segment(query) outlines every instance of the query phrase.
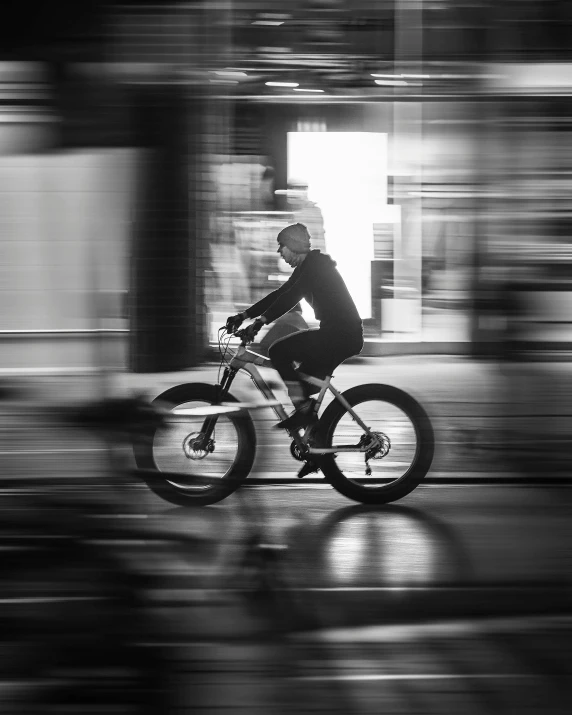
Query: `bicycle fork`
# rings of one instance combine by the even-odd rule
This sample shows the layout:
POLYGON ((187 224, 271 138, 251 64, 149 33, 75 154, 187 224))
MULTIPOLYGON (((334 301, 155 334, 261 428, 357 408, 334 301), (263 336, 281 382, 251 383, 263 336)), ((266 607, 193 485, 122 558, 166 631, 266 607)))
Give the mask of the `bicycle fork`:
MULTIPOLYGON (((237 369, 227 367, 224 371, 221 383, 216 385, 216 404, 220 404, 227 396, 233 381, 238 371, 237 369)), ((218 415, 213 415, 205 418, 201 430, 201 439, 203 449, 210 451, 209 446, 212 442, 212 436, 218 420, 218 415)))
MULTIPOLYGON (((260 374, 254 365, 246 364, 240 367, 248 373, 252 381, 257 388, 267 400, 274 401, 275 397, 272 391, 260 374)), ((239 367, 226 367, 223 373, 223 377, 220 384, 216 385, 217 391, 216 401, 219 405, 227 396, 234 379, 239 371, 239 367)), ((201 434, 202 448, 209 450, 208 444, 212 444, 212 436, 218 420, 218 415, 213 415, 205 418, 201 430, 201 434)), ((307 447, 299 433, 295 430, 291 431, 288 430, 288 433, 302 451, 306 451, 307 447)), ((282 405, 271 405, 279 420, 285 419, 287 414, 282 405)))

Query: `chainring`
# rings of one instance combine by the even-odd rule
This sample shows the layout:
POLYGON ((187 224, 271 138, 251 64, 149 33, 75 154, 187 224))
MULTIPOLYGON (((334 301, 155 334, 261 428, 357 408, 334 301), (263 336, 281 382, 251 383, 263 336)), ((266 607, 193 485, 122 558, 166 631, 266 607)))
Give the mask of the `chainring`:
POLYGON ((303 454, 301 450, 294 440, 290 446, 290 451, 293 457, 298 461, 305 461, 307 457, 303 454))

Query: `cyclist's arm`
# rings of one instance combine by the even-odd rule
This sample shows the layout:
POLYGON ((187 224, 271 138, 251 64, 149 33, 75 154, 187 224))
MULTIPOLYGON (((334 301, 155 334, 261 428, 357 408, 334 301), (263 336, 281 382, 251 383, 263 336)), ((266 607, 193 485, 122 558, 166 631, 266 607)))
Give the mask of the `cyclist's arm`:
POLYGON ((278 296, 276 298, 269 307, 264 310, 261 316, 267 323, 272 322, 286 313, 299 303, 304 296, 306 283, 305 277, 302 273, 295 282, 294 280, 291 285, 285 284, 286 290, 278 296))
POLYGON ((255 318, 260 316, 264 319, 266 323, 272 322, 295 306, 303 296, 303 287, 300 272, 296 276, 296 271, 290 277, 287 282, 246 310, 243 314, 245 318, 255 318))

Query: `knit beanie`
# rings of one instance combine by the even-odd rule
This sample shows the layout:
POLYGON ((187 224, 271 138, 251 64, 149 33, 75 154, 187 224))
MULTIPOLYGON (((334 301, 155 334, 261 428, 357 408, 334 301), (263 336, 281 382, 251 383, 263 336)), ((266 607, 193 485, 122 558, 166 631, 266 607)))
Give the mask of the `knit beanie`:
POLYGON ((311 248, 310 235, 306 226, 301 223, 296 223, 285 227, 278 235, 277 242, 287 247, 292 251, 296 253, 303 254, 310 252, 311 248))

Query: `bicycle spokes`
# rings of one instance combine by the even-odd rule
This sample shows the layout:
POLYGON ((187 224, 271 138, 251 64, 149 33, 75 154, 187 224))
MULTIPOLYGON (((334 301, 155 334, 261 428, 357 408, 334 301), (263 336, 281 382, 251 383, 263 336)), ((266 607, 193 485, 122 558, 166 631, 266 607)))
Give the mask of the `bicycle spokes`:
MULTIPOLYGON (((202 430, 204 417, 189 417, 178 419, 162 430, 156 432, 154 442, 154 454, 158 469, 161 471, 180 475, 179 483, 191 485, 193 475, 199 473, 204 477, 210 477, 214 480, 223 479, 235 463, 239 447, 239 438, 235 424, 226 415, 218 415, 216 426, 207 440, 202 430)), ((179 407, 197 407, 202 401, 187 402, 179 407)))
POLYGON ((345 413, 336 425, 332 435, 332 449, 341 448, 336 454, 337 465, 347 478, 362 483, 387 483, 400 479, 412 465, 417 449, 417 440, 415 428, 409 417, 396 406, 375 401, 361 403, 354 411, 360 416, 360 421, 369 428, 367 432, 356 422, 351 414, 345 413))

